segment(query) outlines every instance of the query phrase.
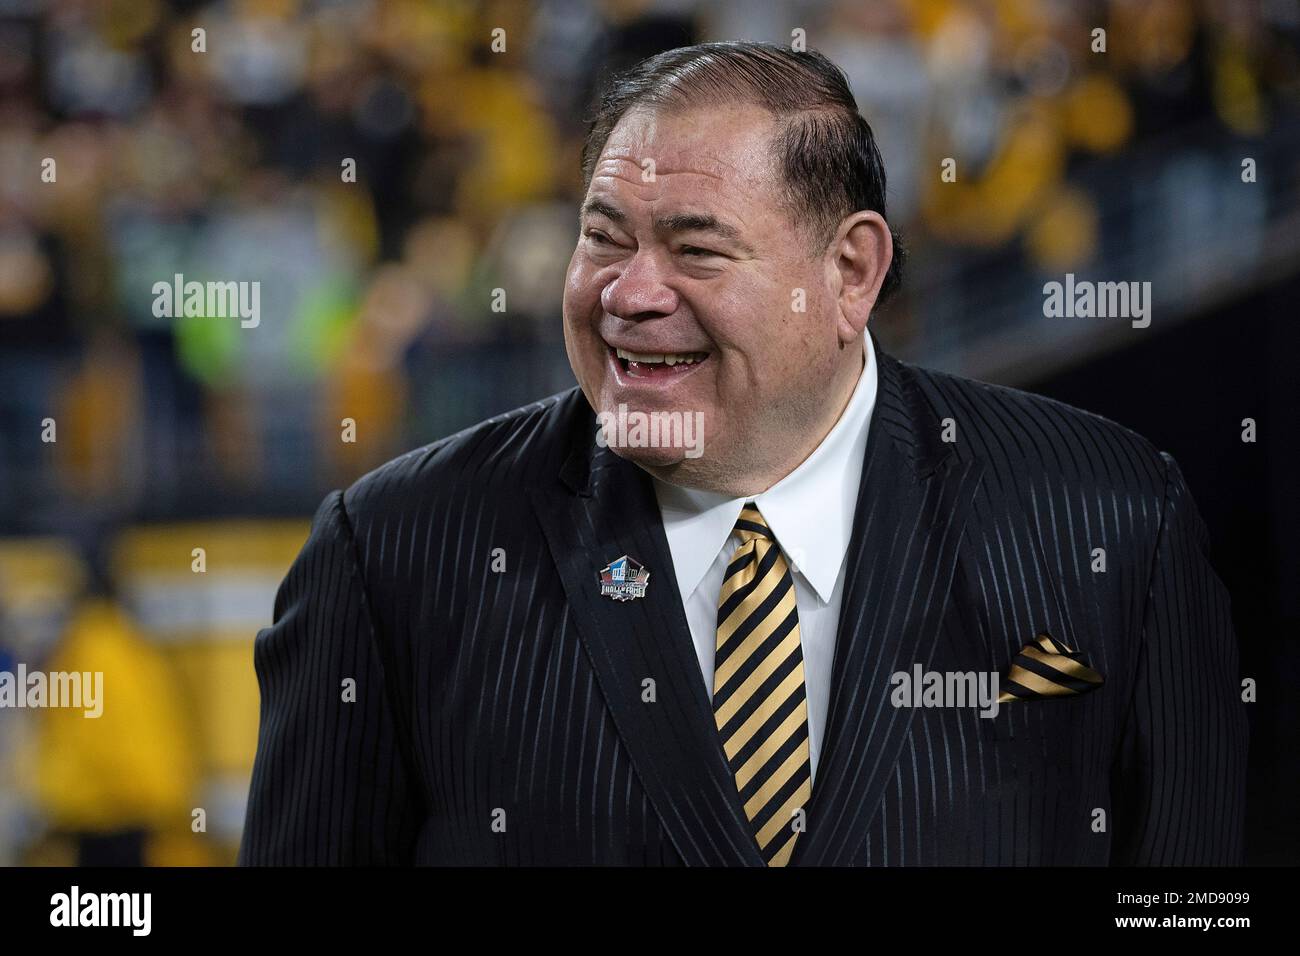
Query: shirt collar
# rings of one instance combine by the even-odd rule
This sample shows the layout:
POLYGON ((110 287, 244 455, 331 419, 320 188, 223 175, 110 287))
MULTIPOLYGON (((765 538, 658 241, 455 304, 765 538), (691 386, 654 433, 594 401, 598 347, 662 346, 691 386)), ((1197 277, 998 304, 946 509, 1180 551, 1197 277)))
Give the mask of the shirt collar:
POLYGON ((744 503, 753 499, 795 571, 804 577, 824 603, 829 601, 847 551, 865 454, 868 428, 875 402, 878 382, 876 358, 870 334, 864 334, 865 364, 851 398, 836 424, 808 458, 787 476, 760 494, 736 498, 713 492, 673 485, 655 478, 653 482, 683 601, 692 595, 731 534, 744 503))

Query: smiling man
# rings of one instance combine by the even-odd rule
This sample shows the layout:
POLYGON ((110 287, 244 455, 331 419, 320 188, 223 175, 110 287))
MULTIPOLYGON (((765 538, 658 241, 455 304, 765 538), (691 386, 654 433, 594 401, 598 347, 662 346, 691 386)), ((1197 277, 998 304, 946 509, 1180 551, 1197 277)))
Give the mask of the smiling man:
POLYGON ((839 173, 833 166, 812 167, 799 100, 807 91, 786 91, 775 108, 732 98, 695 104, 681 86, 655 93, 644 80, 610 94, 637 106, 607 103, 606 113, 622 113, 597 156, 586 158, 588 191, 565 292, 565 334, 570 359, 589 404, 606 412, 622 404, 644 412, 703 413, 705 454, 691 459, 672 447, 637 449, 635 459, 644 469, 673 484, 742 496, 767 490, 808 457, 838 420, 863 370, 865 325, 894 259, 892 237, 883 217, 883 173, 865 120, 845 132, 877 172, 864 174, 860 196, 844 195, 829 203, 820 195, 839 173), (796 183, 784 183, 784 167, 807 163, 796 183))
POLYGON ((1206 534, 1175 461, 1120 425, 1042 398, 906 366, 883 353, 866 330, 873 311, 900 282, 901 253, 886 220, 884 167, 842 74, 823 56, 754 43, 714 43, 661 53, 609 82, 587 136, 582 165, 586 189, 564 295, 564 339, 579 386, 401 457, 325 500, 255 647, 263 720, 240 861, 249 864, 1208 864, 1236 862, 1242 847, 1245 728, 1227 597, 1205 554, 1206 534), (702 443, 685 441, 685 420, 702 423, 702 443), (610 422, 636 415, 636 439, 610 422))

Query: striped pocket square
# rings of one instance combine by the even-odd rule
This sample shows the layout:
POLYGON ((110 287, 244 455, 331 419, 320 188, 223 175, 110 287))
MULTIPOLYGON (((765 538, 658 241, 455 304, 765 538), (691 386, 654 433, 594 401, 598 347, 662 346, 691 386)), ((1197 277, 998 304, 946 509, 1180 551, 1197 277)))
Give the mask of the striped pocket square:
POLYGON ((1040 634, 1019 653, 1003 676, 1001 682, 1003 689, 998 698, 999 703, 1080 695, 1096 689, 1104 684, 1104 677, 1084 663, 1082 653, 1073 651, 1061 641, 1044 632, 1040 634))

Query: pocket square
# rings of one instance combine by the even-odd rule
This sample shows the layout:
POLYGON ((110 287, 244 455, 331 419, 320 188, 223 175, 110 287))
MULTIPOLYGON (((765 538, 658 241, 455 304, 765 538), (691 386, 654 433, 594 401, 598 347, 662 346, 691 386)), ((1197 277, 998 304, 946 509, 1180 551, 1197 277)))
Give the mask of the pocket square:
POLYGON ((1084 663, 1082 653, 1073 651, 1061 641, 1044 632, 1023 648, 1002 677, 1003 689, 998 698, 999 703, 1060 697, 1076 696, 1096 689, 1104 683, 1104 677, 1084 663))

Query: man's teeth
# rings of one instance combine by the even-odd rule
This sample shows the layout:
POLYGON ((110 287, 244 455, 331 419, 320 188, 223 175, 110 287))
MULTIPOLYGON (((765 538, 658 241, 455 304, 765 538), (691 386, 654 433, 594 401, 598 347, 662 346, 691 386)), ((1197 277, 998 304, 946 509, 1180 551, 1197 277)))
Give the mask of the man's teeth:
POLYGON ((701 352, 683 353, 637 353, 619 348, 615 350, 618 358, 643 364, 664 364, 671 366, 681 363, 689 364, 703 360, 708 354, 701 352))

